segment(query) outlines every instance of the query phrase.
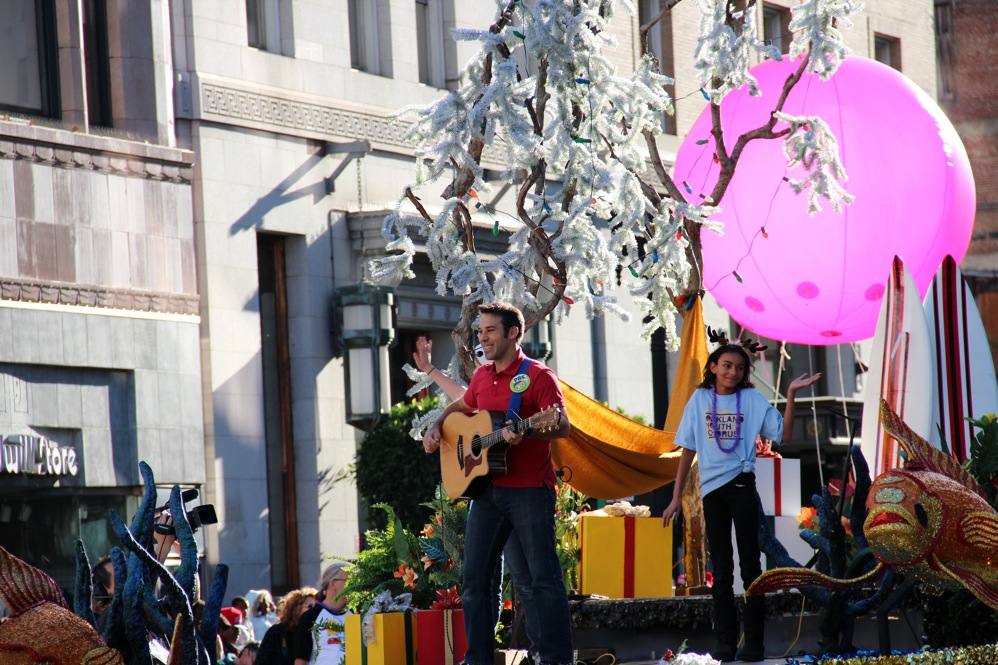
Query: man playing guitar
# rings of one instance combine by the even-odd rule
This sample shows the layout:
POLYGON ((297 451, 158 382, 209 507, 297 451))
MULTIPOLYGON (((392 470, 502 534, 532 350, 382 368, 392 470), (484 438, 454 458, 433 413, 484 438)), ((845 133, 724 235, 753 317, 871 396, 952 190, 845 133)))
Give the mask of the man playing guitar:
POLYGON ((522 314, 512 305, 496 302, 480 306, 479 338, 487 359, 493 361, 477 370, 464 396, 449 405, 423 439, 425 452, 432 453, 440 447, 441 425, 451 413, 471 413, 477 410, 507 411, 515 391, 522 396, 517 418, 526 419, 555 404, 561 409, 559 425, 544 432, 502 429, 502 436, 509 445, 506 474, 495 478, 482 495, 472 502, 465 540, 464 581, 462 595, 468 646, 465 665, 491 665, 494 661, 494 623, 492 573, 511 532, 520 540, 524 568, 529 571, 530 585, 517 585, 531 635, 538 641, 533 646, 542 664, 558 665, 572 663, 572 638, 567 598, 556 551, 554 522, 555 478, 549 440, 568 436, 570 426, 559 384, 552 370, 537 361, 530 361, 524 370, 525 357, 520 348, 524 325, 522 314))

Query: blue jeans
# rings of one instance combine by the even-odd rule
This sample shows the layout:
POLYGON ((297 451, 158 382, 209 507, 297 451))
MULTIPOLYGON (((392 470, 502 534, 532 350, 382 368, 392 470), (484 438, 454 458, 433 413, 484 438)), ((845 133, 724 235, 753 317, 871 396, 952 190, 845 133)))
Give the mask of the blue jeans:
POLYGON ((540 659, 557 663, 572 662, 572 637, 567 598, 555 545, 554 513, 555 491, 547 487, 516 488, 490 486, 481 497, 471 503, 465 540, 464 579, 462 597, 468 646, 466 662, 473 665, 491 665, 494 661, 495 639, 495 597, 492 583, 495 566, 510 535, 514 533, 519 543, 522 558, 514 556, 506 560, 525 611, 529 637, 536 641, 532 646, 540 659))

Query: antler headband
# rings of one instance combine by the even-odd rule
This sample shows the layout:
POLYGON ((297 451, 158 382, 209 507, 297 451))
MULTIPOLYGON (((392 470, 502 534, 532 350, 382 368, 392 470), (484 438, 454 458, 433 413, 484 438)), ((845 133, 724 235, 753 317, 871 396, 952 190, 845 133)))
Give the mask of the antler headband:
POLYGON ((731 345, 739 345, 751 353, 758 353, 765 350, 769 347, 749 338, 744 339, 734 343, 729 341, 726 333, 722 330, 714 330, 708 326, 707 331, 708 338, 710 342, 718 345, 719 347, 731 345))

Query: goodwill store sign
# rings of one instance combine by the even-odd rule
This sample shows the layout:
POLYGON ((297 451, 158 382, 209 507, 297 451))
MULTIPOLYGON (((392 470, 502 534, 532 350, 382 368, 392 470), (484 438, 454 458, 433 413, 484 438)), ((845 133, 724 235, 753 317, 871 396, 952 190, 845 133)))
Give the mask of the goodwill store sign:
POLYGON ((44 437, 32 435, 7 435, 0 446, 0 474, 52 476, 76 476, 78 472, 77 450, 71 447, 61 446, 44 437))

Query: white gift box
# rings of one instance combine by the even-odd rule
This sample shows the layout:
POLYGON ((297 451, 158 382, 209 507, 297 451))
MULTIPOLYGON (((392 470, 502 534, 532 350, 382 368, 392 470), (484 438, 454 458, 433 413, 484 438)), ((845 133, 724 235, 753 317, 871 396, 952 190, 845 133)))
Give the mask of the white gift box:
POLYGON ((756 459, 755 470, 757 489, 762 502, 763 513, 768 516, 788 516, 795 517, 801 512, 801 482, 800 459, 761 457, 756 459))
MULTIPOLYGON (((803 566, 807 563, 814 554, 814 550, 805 541, 800 538, 800 525, 795 516, 766 516, 766 521, 774 533, 777 539, 786 549, 789 555, 803 566)), ((733 528, 732 531, 732 545, 734 549, 734 582, 733 587, 735 593, 743 593, 744 589, 741 578, 737 548, 733 528)), ((760 559, 763 571, 779 567, 762 552, 760 559)))

